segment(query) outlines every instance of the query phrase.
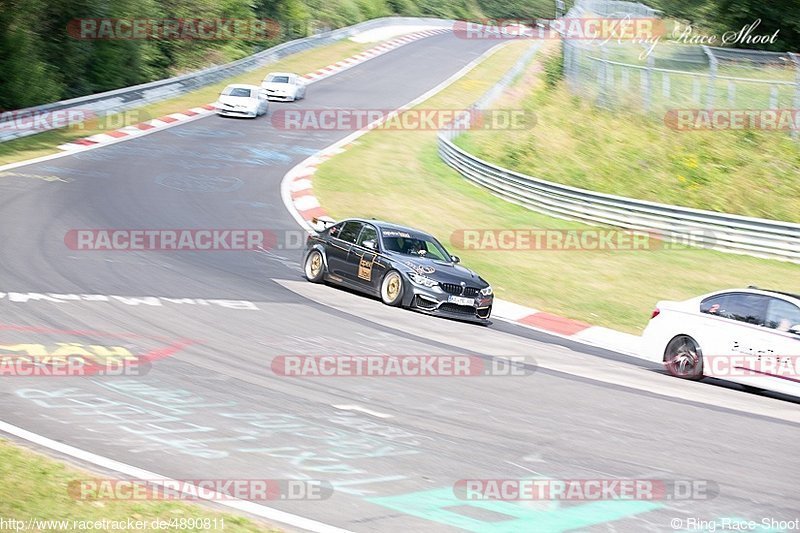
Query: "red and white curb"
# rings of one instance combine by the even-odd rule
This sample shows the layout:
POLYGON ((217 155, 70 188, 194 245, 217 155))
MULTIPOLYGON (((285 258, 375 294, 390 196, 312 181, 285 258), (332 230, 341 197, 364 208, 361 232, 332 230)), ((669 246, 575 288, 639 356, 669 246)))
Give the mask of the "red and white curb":
POLYGON ((435 35, 451 32, 451 28, 440 28, 415 32, 410 34, 387 41, 377 46, 360 53, 317 70, 303 76, 312 83, 315 82, 384 54, 414 41, 435 35))
POLYGON ((499 299, 495 299, 491 317, 519 324, 560 337, 630 355, 638 356, 641 339, 639 336, 563 317, 499 299))
POLYGON ((178 113, 174 113, 133 125, 127 126, 117 130, 102 133, 79 139, 57 146, 61 150, 72 151, 81 150, 100 145, 116 142, 122 139, 136 137, 157 130, 199 118, 214 113, 214 105, 209 104, 204 106, 197 107, 178 113))
MULTIPOLYGON (((514 323, 556 336, 581 343, 636 356, 641 342, 639 336, 563 317, 500 299, 494 299, 492 318, 514 323)), ((309 231, 320 229, 312 221, 316 218, 330 218, 315 195, 313 189, 313 177, 322 163, 352 147, 355 140, 368 132, 381 122, 388 119, 389 114, 362 129, 354 132, 342 139, 308 158, 294 167, 284 176, 281 188, 282 198, 288 210, 299 224, 309 231)), ((395 111, 408 109, 429 98, 457 80, 499 48, 494 47, 443 83, 395 111)))
MULTIPOLYGON (((59 149, 72 152, 84 150, 98 146, 119 142, 157 131, 206 116, 214 113, 215 109, 212 103, 180 112, 174 113, 116 130, 97 134, 59 145, 59 149)), ((440 28, 416 32, 393 39, 360 53, 302 76, 307 80, 307 84, 311 84, 336 74, 412 42, 435 35, 450 32, 451 28, 440 28)))

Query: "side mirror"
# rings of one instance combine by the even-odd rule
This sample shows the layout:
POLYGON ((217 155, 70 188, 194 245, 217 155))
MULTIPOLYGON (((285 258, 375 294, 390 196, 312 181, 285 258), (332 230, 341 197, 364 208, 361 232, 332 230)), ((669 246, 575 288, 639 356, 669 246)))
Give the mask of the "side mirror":
POLYGON ((377 249, 377 242, 374 240, 365 240, 362 244, 364 247, 374 251, 378 250, 377 249))
POLYGON ((458 256, 452 255, 451 254, 451 259, 453 263, 458 263, 460 262, 460 258, 458 256))
POLYGON ((800 324, 797 324, 789 328, 789 332, 798 335, 800 335, 800 324))

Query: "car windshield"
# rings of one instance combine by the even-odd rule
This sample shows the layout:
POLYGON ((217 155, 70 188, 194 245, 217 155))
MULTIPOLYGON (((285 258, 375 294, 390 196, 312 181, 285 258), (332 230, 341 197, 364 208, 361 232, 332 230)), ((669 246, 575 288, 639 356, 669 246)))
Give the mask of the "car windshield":
POLYGON ((269 76, 267 82, 272 83, 289 83, 289 77, 287 76, 269 76))
POLYGON ((450 256, 442 246, 438 242, 433 239, 417 235, 412 235, 406 232, 390 230, 385 230, 381 233, 385 250, 416 257, 424 257, 450 262, 450 256))
POLYGON ((229 87, 224 90, 222 94, 227 96, 236 97, 251 97, 251 90, 244 88, 233 88, 229 87))

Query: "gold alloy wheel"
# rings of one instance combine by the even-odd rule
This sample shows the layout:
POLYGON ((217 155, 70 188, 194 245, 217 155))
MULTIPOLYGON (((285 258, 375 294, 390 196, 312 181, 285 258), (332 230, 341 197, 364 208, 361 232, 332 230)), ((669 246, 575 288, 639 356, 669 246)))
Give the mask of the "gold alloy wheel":
POLYGON ((316 277, 321 270, 322 264, 321 256, 318 252, 313 254, 310 263, 310 272, 312 277, 316 277))
POLYGON ((390 271, 382 281, 381 292, 381 297, 383 302, 388 305, 393 306, 399 305, 403 290, 402 280, 399 273, 395 271, 390 271))
POLYGON ((397 276, 393 276, 389 281, 387 288, 387 295, 392 301, 396 299, 399 293, 400 289, 400 282, 397 276))
POLYGON ((321 253, 315 250, 316 251, 311 252, 306 260, 305 267, 305 275, 308 280, 316 283, 321 281, 324 267, 323 260, 321 253))

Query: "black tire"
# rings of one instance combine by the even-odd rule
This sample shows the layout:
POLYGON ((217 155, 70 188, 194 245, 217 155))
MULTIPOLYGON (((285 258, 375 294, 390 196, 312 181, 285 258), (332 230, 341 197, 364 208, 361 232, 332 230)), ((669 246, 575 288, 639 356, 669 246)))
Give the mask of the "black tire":
POLYGON ((699 380, 703 378, 703 361, 702 352, 696 341, 687 335, 678 335, 669 342, 665 350, 664 359, 665 366, 668 372, 672 375, 683 379, 694 380, 699 380))
POLYGON ((320 283, 323 281, 325 268, 324 264, 324 260, 321 253, 317 250, 312 250, 306 258, 304 265, 304 274, 307 280, 313 283, 320 283))
POLYGON ((389 270, 382 280, 380 293, 383 303, 390 306, 397 307, 401 305, 405 289, 402 277, 398 271, 394 270, 389 270))

